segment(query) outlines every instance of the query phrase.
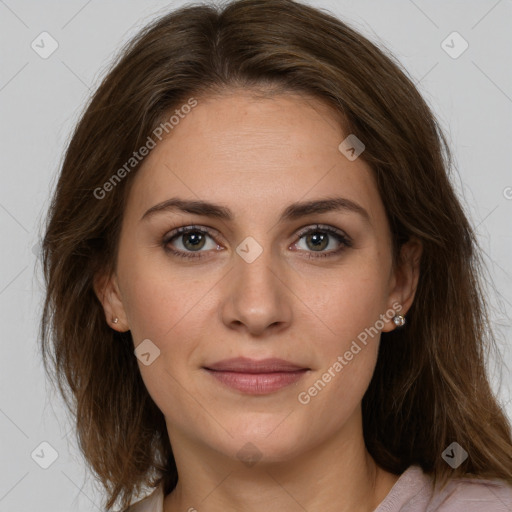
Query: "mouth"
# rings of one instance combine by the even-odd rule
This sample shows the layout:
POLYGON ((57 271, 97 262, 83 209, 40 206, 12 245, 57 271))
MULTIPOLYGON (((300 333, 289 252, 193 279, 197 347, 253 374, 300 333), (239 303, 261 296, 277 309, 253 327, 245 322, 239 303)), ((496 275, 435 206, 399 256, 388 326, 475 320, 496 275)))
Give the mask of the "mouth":
POLYGON ((277 391, 285 387, 298 382, 311 369, 280 359, 273 359, 255 360, 247 358, 236 358, 217 362, 203 367, 205 371, 223 385, 239 391, 246 394, 259 395, 263 395, 277 391))

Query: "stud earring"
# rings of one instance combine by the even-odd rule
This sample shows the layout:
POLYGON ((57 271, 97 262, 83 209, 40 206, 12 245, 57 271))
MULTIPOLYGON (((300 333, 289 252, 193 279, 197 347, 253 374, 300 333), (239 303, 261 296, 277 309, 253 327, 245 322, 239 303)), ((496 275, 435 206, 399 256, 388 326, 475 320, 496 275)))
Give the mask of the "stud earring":
POLYGON ((393 320, 394 324, 398 327, 402 327, 406 322, 406 320, 404 316, 402 315, 395 315, 393 318, 393 320))
POLYGON ((116 324, 119 322, 119 321, 117 317, 116 317, 111 321, 116 324))

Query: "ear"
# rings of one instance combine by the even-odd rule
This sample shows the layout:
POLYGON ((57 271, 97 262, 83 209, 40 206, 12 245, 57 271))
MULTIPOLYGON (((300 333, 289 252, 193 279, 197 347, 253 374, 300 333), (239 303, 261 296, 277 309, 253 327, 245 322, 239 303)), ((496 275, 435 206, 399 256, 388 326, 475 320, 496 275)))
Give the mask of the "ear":
POLYGON ((118 284, 116 273, 109 276, 102 274, 95 275, 93 286, 95 293, 102 305, 105 313, 106 321, 114 330, 121 332, 129 331, 129 327, 118 284), (114 318, 118 318, 118 322, 114 323, 114 318))
MULTIPOLYGON (((396 314, 405 315, 412 305, 418 284, 420 272, 420 264, 423 247, 422 243, 415 237, 411 237, 408 241, 401 246, 399 258, 392 278, 388 303, 388 309, 396 309, 396 314), (397 311, 396 307, 397 303, 401 305, 401 309, 397 311)), ((385 326, 382 331, 387 332, 397 328, 391 319, 385 322, 385 326)))

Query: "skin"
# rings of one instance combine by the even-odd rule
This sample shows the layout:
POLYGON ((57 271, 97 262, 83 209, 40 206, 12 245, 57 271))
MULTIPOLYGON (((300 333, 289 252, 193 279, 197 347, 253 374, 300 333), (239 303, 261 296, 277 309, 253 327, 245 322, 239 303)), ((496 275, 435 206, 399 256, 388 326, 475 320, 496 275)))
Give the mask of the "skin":
MULTIPOLYGON (((110 326, 119 331, 131 330, 135 347, 148 338, 161 352, 148 367, 139 361, 140 372, 151 397, 164 414, 179 473, 178 488, 165 497, 164 512, 185 511, 193 507, 202 512, 279 510, 316 512, 373 511, 399 478, 377 466, 365 448, 362 429, 361 401, 375 369, 380 332, 307 404, 298 402, 298 393, 309 389, 363 331, 398 302, 404 315, 412 304, 418 280, 421 244, 414 239, 402 247, 403 264, 392 268, 391 235, 385 211, 369 166, 360 158, 350 162, 337 148, 345 135, 330 108, 315 98, 289 94, 258 99, 245 90, 232 90, 221 96, 199 99, 198 105, 153 149, 134 178, 124 213, 116 272, 110 276, 99 276, 94 286, 110 326), (265 395, 248 395, 222 385, 201 367, 236 355, 258 359, 278 357, 311 369, 299 382, 265 395), (369 213, 370 223, 354 212, 330 211, 279 223, 280 212, 291 203, 340 196, 356 202, 369 213), (233 222, 172 210, 140 221, 147 209, 172 197, 207 200, 232 209, 233 222), (192 225, 215 229, 195 251, 188 235, 179 235, 168 244, 176 250, 203 256, 189 260, 166 253, 162 239, 175 228, 192 225), (339 229, 354 243, 336 255, 322 258, 317 254, 332 252, 343 245, 333 235, 318 249, 307 235, 296 236, 300 229, 310 227, 318 235, 317 223, 339 229), (235 251, 247 236, 253 237, 264 251, 250 264, 235 251), (253 466, 243 462, 237 454, 250 441, 261 457, 253 466)), ((397 328, 388 318, 380 331, 397 328)))

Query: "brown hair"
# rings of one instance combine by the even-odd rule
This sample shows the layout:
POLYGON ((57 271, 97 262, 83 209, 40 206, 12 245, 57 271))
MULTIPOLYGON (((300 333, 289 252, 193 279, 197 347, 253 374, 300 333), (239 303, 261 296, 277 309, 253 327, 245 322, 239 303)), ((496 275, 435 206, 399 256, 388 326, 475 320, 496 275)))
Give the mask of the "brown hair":
POLYGON ((452 159, 448 144, 431 110, 394 58, 329 13, 289 0, 240 0, 221 7, 191 5, 156 19, 127 44, 88 104, 69 142, 48 216, 42 250, 46 293, 41 325, 41 344, 46 373, 56 381, 69 409, 74 413, 80 449, 108 492, 108 510, 120 499, 125 508, 144 485, 154 486, 163 481, 166 495, 176 486, 177 473, 164 418, 146 390, 140 374, 130 333, 118 333, 106 324, 103 309, 93 289, 94 276, 114 271, 125 199, 138 165, 99 200, 94 193, 140 148, 166 115, 192 96, 199 98, 238 88, 304 93, 326 102, 344 119, 346 133, 354 133, 367 147, 361 156, 372 168, 391 225, 395 257, 402 243, 414 235, 424 244, 417 291, 405 328, 382 334, 376 370, 362 402, 364 434, 368 450, 379 466, 398 475, 415 463, 444 484, 450 476, 476 476, 503 479, 512 484, 512 428, 491 389, 486 374, 486 350, 496 348, 483 293, 482 277, 483 267, 476 237, 450 182, 452 159), (453 471, 440 455, 455 440, 470 456, 453 471))

